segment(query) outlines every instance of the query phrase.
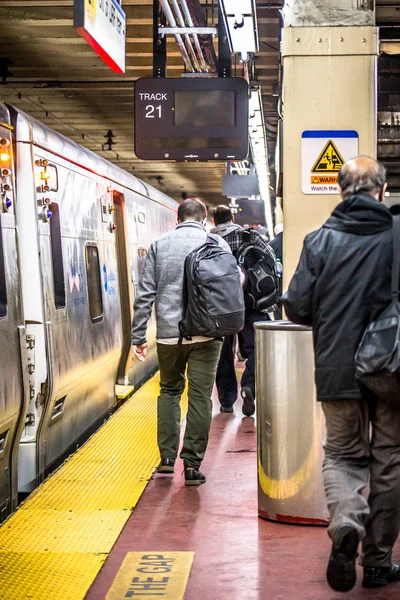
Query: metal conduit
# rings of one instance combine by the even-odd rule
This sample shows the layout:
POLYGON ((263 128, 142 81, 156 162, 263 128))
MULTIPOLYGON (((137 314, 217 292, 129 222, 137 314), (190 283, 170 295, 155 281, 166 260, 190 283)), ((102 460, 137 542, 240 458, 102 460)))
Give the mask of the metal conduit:
MULTIPOLYGON (((200 70, 204 72, 208 72, 208 69, 202 49, 200 43, 198 36, 195 32, 193 35, 193 39, 200 63, 200 70)), ((181 0, 182 9, 188 26, 190 27, 194 27, 194 23, 189 9, 186 0, 181 0)))
MULTIPOLYGON (((181 36, 180 34, 176 33, 175 36, 177 44, 183 58, 186 68, 190 71, 195 72, 195 68, 194 68, 181 36)), ((168 22, 171 27, 177 27, 177 23, 174 16, 169 4, 168 0, 159 0, 161 6, 166 18, 168 22)))
MULTIPOLYGON (((201 69, 199 62, 198 62, 196 54, 193 48, 191 40, 189 34, 184 34, 185 45, 192 62, 195 71, 200 71, 201 69)), ((179 6, 177 0, 172 0, 172 5, 174 9, 176 17, 180 26, 185 28, 186 24, 179 6)))
MULTIPOLYGON (((207 65, 209 65, 209 68, 214 74, 217 70, 217 60, 213 44, 213 39, 211 35, 199 35, 199 41, 202 48, 207 65)), ((203 6, 201 5, 199 0, 183 0, 189 9, 192 21, 195 27, 206 27, 207 23, 204 14, 203 6)))

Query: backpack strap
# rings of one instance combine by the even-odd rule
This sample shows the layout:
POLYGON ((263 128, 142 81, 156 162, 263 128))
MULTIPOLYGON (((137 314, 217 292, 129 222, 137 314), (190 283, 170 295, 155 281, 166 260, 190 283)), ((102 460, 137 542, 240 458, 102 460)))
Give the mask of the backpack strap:
MULTIPOLYGON (((215 245, 219 245, 218 239, 217 236, 209 233, 207 233, 206 244, 215 245)), ((218 236, 218 237, 222 237, 220 236, 218 236)))
POLYGON ((193 339, 189 336, 185 335, 185 326, 186 324, 185 319, 187 311, 188 305, 188 290, 187 281, 186 266, 187 256, 184 265, 184 270, 183 287, 182 291, 183 305, 183 316, 182 320, 178 323, 179 331, 179 335, 178 344, 181 345, 183 341, 183 338, 189 340, 193 339))
POLYGON ((246 244, 251 243, 251 230, 249 229, 244 229, 240 232, 241 234, 242 240, 242 244, 246 244))
POLYGON ((400 216, 395 216, 393 219, 393 224, 392 228, 393 236, 393 248, 392 271, 391 287, 392 297, 393 300, 397 300, 399 293, 400 267, 400 216))

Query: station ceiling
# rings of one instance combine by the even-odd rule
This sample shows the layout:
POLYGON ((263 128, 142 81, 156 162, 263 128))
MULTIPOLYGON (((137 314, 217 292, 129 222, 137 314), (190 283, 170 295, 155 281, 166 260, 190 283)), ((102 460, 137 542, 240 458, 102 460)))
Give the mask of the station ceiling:
MULTIPOLYGON (((168 163, 142 162, 135 157, 133 149, 133 85, 136 78, 152 76, 153 0, 123 0, 122 5, 127 17, 126 74, 114 74, 76 32, 73 26, 73 0, 0 0, 0 21, 3 25, 0 40, 0 99, 21 108, 58 131, 153 185, 178 200, 185 196, 200 196, 211 206, 227 200, 222 195, 222 178, 225 172, 225 164, 217 162, 199 163, 168 163), (113 131, 115 145, 111 151, 103 149, 108 129, 113 131)), ((276 126, 278 119, 276 89, 279 78, 279 44, 281 21, 279 10, 284 0, 257 0, 257 11, 260 42, 260 51, 256 58, 255 77, 261 84, 270 160, 273 160, 276 126)), ((381 111, 392 111, 393 115, 400 115, 400 95, 393 92, 400 79, 400 55, 384 59, 379 82, 381 111), (385 97, 386 81, 393 83, 385 97), (386 102, 387 96, 393 104, 386 102)), ((400 4, 398 0, 377 0, 377 22, 381 27, 381 40, 400 42, 400 4)), ((183 60, 171 35, 168 39, 168 76, 180 76, 184 70, 183 60)), ((392 144, 388 147, 393 171, 400 176, 400 145, 399 120, 390 130, 392 144)), ((217 0, 201 0, 210 25, 213 17, 212 6, 217 7, 217 0)), ((242 67, 238 61, 233 63, 233 70, 240 76, 242 67)))
MULTIPOLYGON (((122 0, 122 6, 127 18, 126 53, 126 74, 114 74, 75 31, 73 25, 73 0, 0 0, 0 21, 3 25, 0 40, 0 99, 20 108, 65 135, 179 200, 185 195, 203 197, 208 204, 214 205, 226 200, 222 195, 222 177, 225 172, 225 164, 216 162, 200 163, 168 163, 142 162, 135 157, 133 147, 133 84, 139 77, 152 76, 153 0, 122 0), (113 131, 115 144, 111 151, 102 149, 108 129, 113 131)), ((279 1, 257 0, 257 8, 260 43, 260 50, 256 60, 256 79, 261 83, 266 122, 270 138, 273 142, 277 122, 276 97, 272 96, 273 86, 278 80, 279 39, 280 31, 279 1)), ((183 61, 173 37, 168 36, 168 76, 180 77, 184 69, 183 61)), ((217 7, 217 0, 201 0, 211 25, 213 6, 217 7)), ((239 76, 242 72, 242 65, 238 62, 232 66, 239 76)))

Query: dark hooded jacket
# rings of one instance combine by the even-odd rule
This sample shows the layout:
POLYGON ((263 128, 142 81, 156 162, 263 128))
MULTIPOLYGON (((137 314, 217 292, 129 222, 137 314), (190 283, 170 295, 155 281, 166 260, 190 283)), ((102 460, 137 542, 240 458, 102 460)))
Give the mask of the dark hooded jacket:
POLYGON ((389 209, 367 194, 358 194, 345 200, 337 206, 322 228, 306 236, 299 264, 287 292, 282 300, 288 317, 294 322, 313 327, 315 355, 315 375, 318 400, 324 401, 362 398, 362 393, 355 376, 354 358, 363 334, 368 324, 378 316, 391 301, 392 228, 393 220, 389 209))

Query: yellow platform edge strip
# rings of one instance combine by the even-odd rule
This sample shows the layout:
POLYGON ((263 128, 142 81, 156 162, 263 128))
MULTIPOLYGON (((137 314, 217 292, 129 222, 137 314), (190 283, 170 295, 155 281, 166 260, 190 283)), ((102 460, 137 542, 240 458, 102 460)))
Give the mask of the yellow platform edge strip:
MULTIPOLYGON (((143 386, 110 418, 100 430, 51 477, 42 484, 0 529, 0 600, 82 600, 97 575, 145 488, 159 460, 156 436, 156 407, 159 388, 158 373, 143 386)), ((183 418, 187 410, 186 392, 181 402, 183 418)))

